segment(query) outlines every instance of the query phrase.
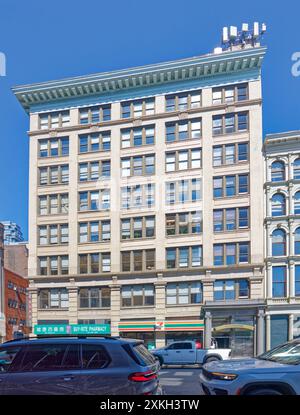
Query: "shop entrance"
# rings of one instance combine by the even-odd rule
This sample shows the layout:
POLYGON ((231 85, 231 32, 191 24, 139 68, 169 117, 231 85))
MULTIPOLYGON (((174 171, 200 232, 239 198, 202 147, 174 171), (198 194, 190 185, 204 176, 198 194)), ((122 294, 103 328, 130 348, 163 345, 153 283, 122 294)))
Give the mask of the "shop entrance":
POLYGON ((232 351, 231 357, 248 357, 254 355, 254 328, 250 326, 249 327, 235 324, 237 325, 231 324, 233 325, 215 327, 212 332, 212 335, 215 339, 219 348, 230 348, 232 351))

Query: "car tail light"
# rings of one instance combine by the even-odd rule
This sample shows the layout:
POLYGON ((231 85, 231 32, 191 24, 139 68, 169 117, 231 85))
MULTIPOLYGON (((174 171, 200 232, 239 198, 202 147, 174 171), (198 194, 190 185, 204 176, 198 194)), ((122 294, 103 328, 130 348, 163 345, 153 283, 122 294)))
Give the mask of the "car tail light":
POLYGON ((128 379, 135 382, 147 382, 152 380, 157 379, 157 374, 154 372, 150 370, 150 371, 143 372, 139 372, 133 373, 129 375, 128 379))

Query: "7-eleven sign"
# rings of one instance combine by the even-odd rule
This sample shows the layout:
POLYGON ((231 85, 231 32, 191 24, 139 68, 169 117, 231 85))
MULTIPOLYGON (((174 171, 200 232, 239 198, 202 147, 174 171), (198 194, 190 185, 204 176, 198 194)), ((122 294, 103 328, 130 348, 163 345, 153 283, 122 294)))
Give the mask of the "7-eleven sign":
POLYGON ((158 331, 163 331, 165 327, 165 326, 164 322, 155 322, 155 330, 158 331))

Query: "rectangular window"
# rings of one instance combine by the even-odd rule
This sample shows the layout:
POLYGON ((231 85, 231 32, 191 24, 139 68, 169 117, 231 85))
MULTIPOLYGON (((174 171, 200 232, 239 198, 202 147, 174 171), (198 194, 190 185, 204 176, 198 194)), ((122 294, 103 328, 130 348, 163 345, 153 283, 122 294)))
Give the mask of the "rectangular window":
POLYGON ((242 84, 238 85, 234 85, 222 88, 213 88, 212 93, 212 95, 213 105, 217 105, 225 103, 228 104, 232 103, 236 101, 243 101, 248 99, 248 85, 246 84, 242 84))
POLYGON ((55 128, 60 128, 68 126, 70 123, 70 118, 69 111, 64 111, 60 112, 57 112, 41 114, 39 116, 39 128, 43 130, 55 128))
POLYGON ((223 211, 222 209, 220 210, 214 210, 213 215, 214 228, 214 232, 219 232, 223 231, 223 211))
POLYGON ((95 133, 89 134, 79 135, 79 153, 95 152, 100 151, 110 151, 111 137, 110 131, 103 131, 105 132, 95 133))
POLYGON ((143 271, 150 270, 155 268, 155 252, 154 248, 149 250, 145 250, 123 251, 121 253, 121 258, 122 270, 123 272, 136 271, 143 271))
POLYGON ((154 286, 149 284, 145 285, 123 286, 121 290, 121 295, 122 307, 133 307, 150 306, 154 306, 154 286))
POLYGON ((179 94, 177 95, 167 95, 166 98, 166 110, 167 112, 174 111, 183 111, 189 109, 195 108, 199 108, 201 105, 201 91, 193 91, 195 92, 187 93, 189 92, 179 94))
POLYGON ((155 112, 155 99, 153 98, 148 98, 150 99, 132 101, 130 102, 122 102, 121 105, 121 118, 129 118, 145 116, 149 115, 153 115, 155 112))
POLYGON ((287 281, 287 273, 286 266, 273 266, 272 269, 272 295, 275 299, 277 297, 281 298, 285 298, 287 294, 287 289, 286 285, 287 281))
POLYGON ((166 125, 166 142, 182 141, 190 139, 201 139, 201 119, 192 119, 187 121, 167 122, 166 125))
POLYGON ((221 115, 217 115, 213 116, 213 135, 215 136, 223 134, 231 134, 235 132, 247 131, 249 126, 248 123, 248 112, 242 112, 238 113, 234 113, 221 115))
POLYGON ((97 123, 110 120, 111 118, 111 108, 110 104, 105 106, 96 106, 87 108, 83 108, 79 109, 79 122, 80 124, 84 124, 97 123))
POLYGON ((69 138, 67 137, 61 137, 63 138, 47 139, 39 140, 39 157, 43 158, 44 157, 49 157, 68 156, 69 154, 69 138))
POLYGON ((298 297, 300 296, 300 265, 295 265, 295 296, 298 297))
POLYGON ((131 129, 127 129, 121 130, 121 148, 138 147, 144 145, 153 145, 155 140, 155 125, 150 125, 152 126, 139 127, 131 129))
POLYGON ((214 198, 218 198, 223 197, 223 181, 222 177, 214 177, 213 180, 213 194, 214 198))
POLYGON ((106 287, 91 287, 87 288, 81 288, 79 291, 79 308, 106 308, 110 307, 110 288, 106 287))

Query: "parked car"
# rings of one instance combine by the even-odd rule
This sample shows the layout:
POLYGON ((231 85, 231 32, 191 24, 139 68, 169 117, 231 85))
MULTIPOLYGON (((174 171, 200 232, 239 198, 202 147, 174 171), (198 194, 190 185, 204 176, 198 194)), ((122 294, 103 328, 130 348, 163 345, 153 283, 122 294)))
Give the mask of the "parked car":
POLYGON ((113 395, 124 394, 129 395, 158 394, 162 393, 158 377, 160 365, 146 348, 142 341, 109 337, 52 337, 46 338, 36 338, 10 341, 0 345, 0 395, 14 394, 21 395, 35 394, 48 395, 64 394, 62 395, 77 394, 113 395))
POLYGON ((205 394, 210 395, 300 395, 300 338, 283 344, 272 349, 255 358, 233 360, 221 362, 214 362, 204 365, 202 372, 200 376, 200 381, 205 394))
POLYGON ((189 341, 176 341, 165 347, 151 350, 151 352, 159 361, 161 365, 182 364, 188 365, 189 364, 193 365, 196 364, 203 364, 208 362, 224 360, 229 358, 231 353, 231 349, 219 349, 215 347, 210 349, 202 349, 199 342, 189 341))

